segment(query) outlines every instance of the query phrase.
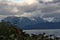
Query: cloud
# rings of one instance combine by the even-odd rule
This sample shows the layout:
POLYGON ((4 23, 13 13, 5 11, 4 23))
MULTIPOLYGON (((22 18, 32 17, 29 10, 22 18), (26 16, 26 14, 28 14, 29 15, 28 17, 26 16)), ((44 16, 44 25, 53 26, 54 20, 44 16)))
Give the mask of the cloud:
POLYGON ((25 2, 30 5, 30 4, 37 3, 37 1, 35 0, 24 0, 24 2, 25 2))
MULTIPOLYGON (((22 2, 15 2, 8 0, 0 0, 0 15, 8 15, 6 16, 10 15, 14 15, 17 16, 15 15, 19 16, 23 16, 27 17, 30 16, 28 17, 32 16, 36 16, 44 17, 49 16, 50 18, 50 16, 55 17, 56 15, 55 14, 59 15, 58 14, 60 15, 60 2, 59 4, 60 1, 58 0, 25 0, 22 2), (43 15, 44 16, 42 16, 42 15, 43 15), (53 15, 54 16, 52 16, 52 15, 53 15)), ((57 17, 59 17, 58 15, 57 17)))
POLYGON ((38 0, 38 1, 49 2, 54 1, 52 0, 38 0))
POLYGON ((53 0, 53 3, 57 3, 60 2, 60 0, 53 0))
POLYGON ((12 5, 13 4, 9 5, 10 2, 9 1, 3 2, 5 1, 0 1, 0 15, 13 15, 16 11, 17 13, 17 8, 12 5))
POLYGON ((26 1, 24 1, 21 5, 20 3, 16 3, 11 1, 8 1, 6 0, 4 1, 4 0, 2 0, 0 1, 0 15, 16 15, 16 14, 19 15, 25 13, 25 12, 31 12, 35 10, 35 6, 34 5, 32 6, 32 5, 30 5, 30 3, 32 4, 36 2, 34 0, 32 1, 32 0, 30 0, 30 3, 29 3, 29 1, 26 0, 26 1), (27 2, 28 2, 28 3, 27 2), (24 4, 25 3, 25 4, 24 4))

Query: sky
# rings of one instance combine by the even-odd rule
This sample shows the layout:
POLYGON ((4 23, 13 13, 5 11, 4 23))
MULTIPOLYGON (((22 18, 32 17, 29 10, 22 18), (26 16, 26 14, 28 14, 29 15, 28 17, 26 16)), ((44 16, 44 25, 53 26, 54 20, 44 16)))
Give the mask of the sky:
POLYGON ((52 19, 55 18, 60 18, 60 0, 0 0, 0 19, 4 18, 8 16, 17 16, 20 17, 20 16, 24 17, 22 16, 27 17, 31 17, 36 16, 34 17, 38 16, 43 17, 45 19, 49 18, 48 19, 51 17, 52 19))

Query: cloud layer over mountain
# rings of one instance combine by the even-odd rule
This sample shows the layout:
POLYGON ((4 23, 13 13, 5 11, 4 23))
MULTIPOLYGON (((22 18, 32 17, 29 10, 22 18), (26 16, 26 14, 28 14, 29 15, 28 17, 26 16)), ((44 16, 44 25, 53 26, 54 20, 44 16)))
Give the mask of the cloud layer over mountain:
POLYGON ((59 18, 60 16, 60 0, 24 0, 21 2, 16 2, 9 0, 0 0, 0 16, 1 18, 6 16, 13 15, 18 16, 22 16, 29 17, 34 16, 47 17, 54 17, 59 18), (57 15, 57 16, 56 17, 56 15, 57 15))

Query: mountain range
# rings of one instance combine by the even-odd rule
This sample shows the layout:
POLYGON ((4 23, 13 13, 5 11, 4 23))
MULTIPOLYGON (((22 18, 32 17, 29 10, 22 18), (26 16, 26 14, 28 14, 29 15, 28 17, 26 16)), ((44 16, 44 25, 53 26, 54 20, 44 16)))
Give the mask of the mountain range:
POLYGON ((59 19, 51 18, 52 17, 46 18, 42 18, 38 16, 36 17, 18 17, 14 16, 10 16, 3 19, 4 22, 10 22, 12 24, 17 26, 17 28, 20 28, 25 30, 34 29, 60 29, 60 21, 59 23, 60 20, 59 19))

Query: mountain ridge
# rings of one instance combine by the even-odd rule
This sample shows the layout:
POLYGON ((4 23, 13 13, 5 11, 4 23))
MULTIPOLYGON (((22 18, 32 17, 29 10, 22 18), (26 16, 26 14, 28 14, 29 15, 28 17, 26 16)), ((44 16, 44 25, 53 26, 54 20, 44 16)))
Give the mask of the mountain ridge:
POLYGON ((17 28, 26 29, 24 30, 35 29, 59 29, 60 27, 60 22, 51 22, 41 19, 43 18, 37 17, 32 17, 30 18, 26 17, 22 17, 11 16, 9 17, 5 18, 2 20, 6 22, 10 22, 10 23, 17 26, 17 28))

